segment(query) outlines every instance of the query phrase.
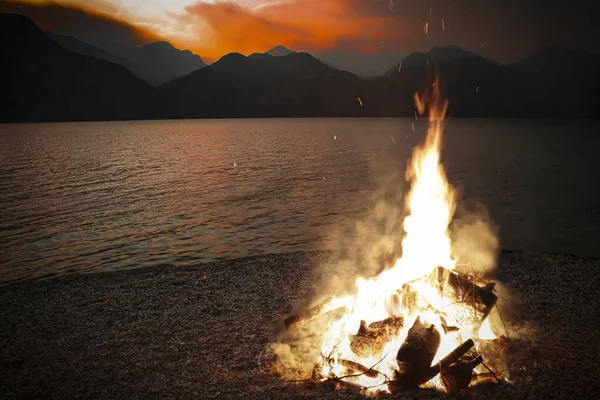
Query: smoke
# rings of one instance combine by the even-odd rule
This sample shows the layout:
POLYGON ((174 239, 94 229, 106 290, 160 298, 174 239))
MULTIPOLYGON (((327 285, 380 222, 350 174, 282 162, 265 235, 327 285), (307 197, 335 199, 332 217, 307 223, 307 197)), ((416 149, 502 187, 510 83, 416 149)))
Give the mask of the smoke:
MULTIPOLYGON (((313 273, 317 281, 308 300, 296 305, 296 310, 305 310, 320 303, 330 295, 341 296, 357 293, 356 279, 360 277, 374 277, 385 269, 391 268, 401 254, 401 245, 404 234, 402 227, 404 216, 404 171, 389 170, 385 173, 378 173, 374 175, 377 182, 376 189, 367 201, 362 204, 364 215, 352 223, 348 229, 331 232, 327 247, 338 249, 337 261, 317 266, 313 273)), ((276 360, 271 367, 272 371, 279 374, 286 379, 306 379, 310 377, 315 360, 319 359, 322 339, 321 335, 336 318, 334 312, 321 316, 292 332, 284 331, 279 334, 279 342, 272 345, 270 349, 276 360)))
POLYGON ((491 221, 486 207, 482 204, 476 201, 465 201, 459 203, 453 219, 449 228, 451 237, 453 258, 455 259, 457 264, 456 268, 459 272, 468 273, 474 273, 480 277, 489 277, 496 267, 499 253, 499 245, 497 228, 491 221))
POLYGON ((368 201, 362 206, 365 210, 364 215, 352 224, 351 228, 343 232, 338 231, 332 232, 327 247, 339 249, 339 262, 334 268, 330 268, 329 273, 315 291, 316 293, 351 294, 356 290, 355 282, 358 277, 372 277, 377 275, 385 269, 392 267, 401 254, 401 245, 404 234, 402 227, 404 216, 404 180, 402 171, 396 171, 377 176, 378 183, 375 190, 368 201))

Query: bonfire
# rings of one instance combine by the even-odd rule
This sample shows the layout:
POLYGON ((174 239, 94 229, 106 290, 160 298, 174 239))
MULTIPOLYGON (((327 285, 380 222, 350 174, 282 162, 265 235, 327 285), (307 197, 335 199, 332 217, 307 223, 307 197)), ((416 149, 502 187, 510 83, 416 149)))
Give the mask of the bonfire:
POLYGON ((309 328, 321 343, 310 380, 314 382, 336 382, 347 387, 355 387, 370 394, 408 390, 424 387, 437 387, 453 394, 463 391, 474 381, 485 377, 500 382, 500 377, 485 365, 483 356, 477 352, 479 341, 495 339, 487 318, 496 305, 497 297, 494 291, 494 283, 483 281, 475 274, 459 272, 451 253, 452 245, 448 230, 455 208, 455 192, 448 182, 440 160, 440 153, 444 118, 448 103, 441 95, 437 81, 425 92, 414 96, 420 115, 429 115, 429 126, 425 142, 422 146, 415 149, 407 171, 407 178, 411 187, 405 202, 406 212, 403 224, 405 235, 402 242, 402 255, 392 267, 371 278, 357 278, 354 295, 332 296, 323 302, 285 320, 286 329, 294 330, 326 315, 326 323, 309 328))

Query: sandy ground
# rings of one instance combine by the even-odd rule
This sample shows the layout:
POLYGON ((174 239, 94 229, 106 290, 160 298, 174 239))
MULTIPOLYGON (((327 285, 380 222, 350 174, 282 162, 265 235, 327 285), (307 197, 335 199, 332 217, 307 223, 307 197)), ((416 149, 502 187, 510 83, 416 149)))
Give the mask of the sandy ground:
MULTIPOLYGON (((283 382, 265 371, 265 350, 274 339, 284 317, 294 309, 332 269, 338 255, 330 251, 260 256, 185 267, 165 266, 118 272, 73 275, 0 287, 0 398, 92 398, 113 399, 128 398, 363 398, 359 394, 348 391, 333 391, 327 387, 309 387, 283 382)), ((511 361, 513 384, 489 387, 472 392, 470 398, 573 399, 597 398, 600 388, 597 370, 600 363, 600 321, 598 287, 600 283, 600 260, 564 255, 503 252, 495 278, 513 293, 514 302, 505 316, 510 329, 535 334, 515 348, 511 361)), ((427 397, 444 398, 444 393, 398 394, 396 398, 427 397)))

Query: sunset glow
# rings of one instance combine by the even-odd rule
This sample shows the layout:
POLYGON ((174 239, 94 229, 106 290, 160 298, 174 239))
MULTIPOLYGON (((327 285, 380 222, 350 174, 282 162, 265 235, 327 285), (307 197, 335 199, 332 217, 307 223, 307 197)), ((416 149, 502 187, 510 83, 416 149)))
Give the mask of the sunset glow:
POLYGON ((597 46, 590 35, 586 35, 581 27, 587 26, 591 13, 581 15, 569 10, 558 11, 557 7, 540 8, 533 5, 521 8, 513 13, 510 5, 500 5, 492 0, 445 2, 398 0, 393 2, 369 0, 159 0, 140 1, 133 0, 19 0, 0 0, 0 11, 21 13, 31 18, 43 28, 96 44, 102 40, 123 41, 130 45, 165 39, 180 49, 189 49, 211 62, 232 51, 247 54, 265 51, 279 45, 301 51, 318 52, 326 50, 349 50, 406 54, 415 51, 426 51, 434 45, 456 44, 466 49, 478 50, 481 54, 500 61, 514 61, 548 44, 577 42, 584 47, 597 46), (559 35, 552 27, 558 22, 564 26, 572 26, 568 33, 559 35), (113 37, 105 38, 110 32, 106 26, 112 27, 113 37), (519 20, 514 20, 514 15, 519 15, 519 20), (505 30, 509 23, 512 29, 505 30))

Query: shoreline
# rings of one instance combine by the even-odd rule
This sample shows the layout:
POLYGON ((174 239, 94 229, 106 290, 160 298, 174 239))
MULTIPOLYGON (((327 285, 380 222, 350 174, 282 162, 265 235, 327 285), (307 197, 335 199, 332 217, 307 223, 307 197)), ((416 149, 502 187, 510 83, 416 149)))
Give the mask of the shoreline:
MULTIPOLYGON (((3 322, 0 332, 0 390, 5 398, 143 398, 363 398, 356 393, 304 387, 284 382, 265 372, 261 360, 267 347, 275 340, 281 321, 299 305, 309 299, 314 287, 335 272, 339 254, 331 250, 264 255, 186 266, 159 266, 120 271, 68 275, 0 286, 0 316, 3 322)), ((515 311, 505 317, 513 332, 533 328, 535 332, 517 359, 523 369, 511 385, 490 387, 477 395, 481 398, 588 398, 600 387, 594 373, 600 352, 600 328, 594 324, 600 317, 596 284, 600 277, 600 260, 559 254, 503 251, 494 279, 511 291, 515 311)), ((424 392, 416 397, 432 397, 424 392)), ((439 392, 433 397, 446 397, 439 392)))
MULTIPOLYGON (((59 279, 75 276, 92 276, 100 274, 130 273, 133 271, 141 271, 154 269, 171 268, 193 268, 226 262, 243 262, 247 259, 250 260, 258 257, 318 253, 327 253, 336 254, 339 250, 332 250, 323 249, 319 250, 296 251, 284 253, 273 253, 256 255, 234 258, 186 264, 160 264, 116 270, 111 270, 105 271, 101 270, 85 271, 76 271, 60 274, 48 274, 26 278, 4 281, 0 282, 0 291, 5 287, 15 285, 59 279)), ((596 261, 600 261, 600 256, 588 255, 580 255, 575 253, 538 251, 532 250, 525 250, 501 249, 498 255, 498 263, 504 257, 508 255, 517 253, 556 257, 568 257, 585 260, 596 261)))

